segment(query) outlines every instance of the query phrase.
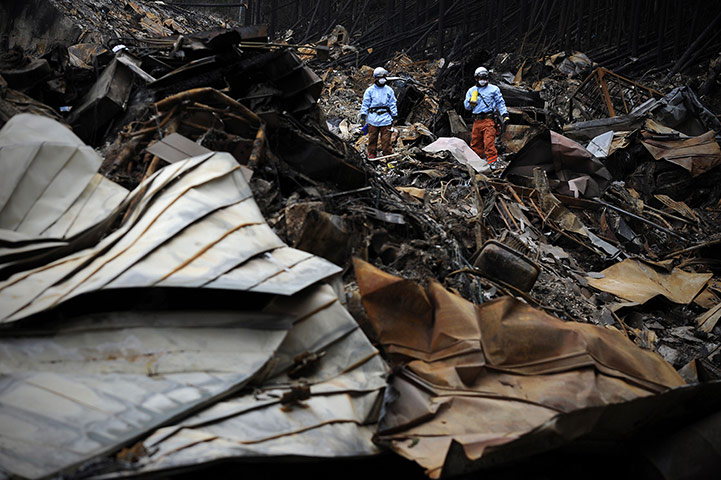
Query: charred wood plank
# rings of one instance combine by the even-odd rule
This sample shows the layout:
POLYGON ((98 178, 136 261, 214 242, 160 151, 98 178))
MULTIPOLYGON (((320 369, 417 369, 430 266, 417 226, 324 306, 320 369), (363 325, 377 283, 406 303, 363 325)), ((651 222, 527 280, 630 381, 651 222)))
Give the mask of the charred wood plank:
POLYGON ((668 81, 672 76, 679 72, 686 63, 700 53, 700 49, 699 48, 705 38, 715 27, 721 19, 721 11, 710 23, 707 27, 686 50, 682 56, 668 74, 663 81, 668 81))

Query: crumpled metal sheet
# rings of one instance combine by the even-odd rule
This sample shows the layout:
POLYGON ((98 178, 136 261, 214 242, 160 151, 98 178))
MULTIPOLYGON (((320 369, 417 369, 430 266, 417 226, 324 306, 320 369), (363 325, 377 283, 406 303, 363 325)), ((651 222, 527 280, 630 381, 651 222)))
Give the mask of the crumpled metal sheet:
POLYGON ((100 174, 95 174, 75 201, 55 223, 46 230, 44 234, 52 238, 71 238, 83 232, 105 220, 125 198, 128 194, 128 190, 121 186, 109 180, 100 174))
POLYGON ((678 165, 689 171, 693 177, 699 176, 721 164, 721 149, 715 139, 714 131, 709 131, 700 136, 689 138, 660 138, 652 133, 643 131, 642 135, 643 139, 641 142, 656 160, 664 160, 678 165))
POLYGON ((4 332, 0 339, 0 465, 6 470, 26 478, 39 478, 59 473, 91 458, 108 452, 155 428, 240 388, 265 366, 286 336, 290 323, 290 317, 274 314, 208 311, 186 312, 133 312, 94 314, 57 323, 49 327, 23 327, 4 332))
POLYGON ((413 283, 382 272, 369 264, 356 260, 355 267, 363 304, 384 348, 395 359, 409 362, 391 378, 377 437, 398 453, 421 464, 433 479, 445 474, 444 465, 449 449, 454 442, 462 446, 467 463, 481 458, 488 447, 506 444, 551 420, 582 408, 612 404, 658 393, 685 384, 677 372, 657 354, 642 350, 617 331, 586 324, 564 322, 510 297, 505 297, 479 306, 449 292, 433 281, 426 290, 413 283))
POLYGON ((639 303, 644 303, 658 295, 662 295, 673 302, 681 304, 688 304, 698 295, 712 277, 713 273, 691 273, 675 268, 671 272, 661 271, 646 263, 633 259, 627 259, 600 272, 603 278, 587 278, 590 286, 628 300, 639 303))
MULTIPOLYGON (((0 341, 0 471, 34 478, 69 471, 81 463, 117 449, 152 430, 217 402, 220 396, 236 391, 255 375, 267 394, 258 400, 255 394, 239 397, 259 402, 238 418, 245 428, 258 421, 256 432, 236 432, 219 417, 211 422, 231 437, 245 434, 259 456, 285 451, 290 455, 353 456, 377 453, 371 440, 388 368, 329 286, 306 288, 342 270, 326 260, 286 246, 267 226, 238 164, 230 154, 213 152, 169 165, 146 180, 103 219, 79 218, 73 206, 63 214, 68 219, 52 226, 60 231, 70 231, 83 221, 93 224, 86 230, 101 239, 87 248, 74 247, 75 236, 65 242, 35 241, 27 234, 6 230, 1 244, 9 256, 25 248, 65 248, 69 253, 39 267, 19 271, 0 283, 0 315, 6 327, 0 341), (234 296, 237 291, 281 295, 260 311, 216 311, 92 314, 79 318, 65 317, 61 324, 40 323, 27 317, 44 312, 44 319, 58 318, 48 311, 80 296, 98 294, 123 297, 152 288, 214 289, 216 295, 234 296), (283 398, 296 392, 299 374, 310 386, 309 408, 283 398), (263 438, 263 424, 274 425, 278 434, 263 438), (324 442, 327 449, 319 454, 313 446, 324 442), (307 442, 298 442, 298 435, 307 430, 307 442), (293 319, 292 336, 286 336, 290 324, 285 318, 293 319)), ((246 309, 265 305, 269 296, 244 296, 246 309)), ((209 450, 203 461, 218 455, 237 456, 237 450, 209 450)), ((89 202, 95 190, 87 186, 79 195, 89 202)), ((178 467, 192 461, 182 455, 171 459, 178 467)), ((104 183, 93 174, 89 183, 100 189, 104 183)), ((166 468, 151 459, 147 469, 166 468)))
POLYGON ((522 185, 531 186, 534 168, 540 168, 547 173, 553 190, 564 195, 573 195, 569 182, 576 178, 585 176, 589 177, 582 197, 589 198, 598 197, 612 178, 605 166, 581 145, 576 142, 553 131, 545 131, 530 140, 512 159, 503 175, 513 182, 522 185))
POLYGON ((330 285, 320 285, 291 297, 277 297, 263 312, 267 314, 294 316, 294 325, 275 354, 272 370, 264 381, 254 381, 253 392, 223 400, 176 424, 159 429, 142 443, 147 455, 139 459, 130 469, 126 465, 114 473, 124 477, 192 466, 216 460, 275 456, 292 457, 318 457, 322 458, 371 455, 380 452, 371 440, 384 389, 388 367, 341 303, 330 285), (319 354, 319 358, 297 378, 291 372, 305 353, 319 354), (287 403, 282 398, 300 384, 309 388, 309 398, 287 403))
POLYGON ((566 415, 556 416, 531 432, 498 448, 489 445, 482 457, 469 462, 465 446, 457 442, 451 444, 444 466, 444 472, 451 476, 460 475, 485 467, 491 467, 528 458, 554 447, 573 444, 567 451, 590 451, 598 459, 618 448, 632 447, 634 459, 647 459, 655 469, 653 478, 672 480, 683 478, 705 479, 715 477, 721 457, 718 447, 718 436, 721 431, 721 381, 679 387, 656 395, 641 397, 624 402, 583 408, 566 415))
POLYGON ((94 246, 63 257, 49 264, 16 274, 0 283, 0 322, 10 322, 50 309, 82 294, 121 288, 172 287, 210 287, 290 295, 316 282, 339 272, 341 268, 325 260, 288 249, 267 225, 252 198, 252 194, 237 162, 229 153, 214 153, 178 162, 160 170, 131 193, 117 210, 126 212, 122 224, 94 246), (240 276, 236 269, 245 269, 240 276))
POLYGON ((506 128, 501 137, 502 141, 507 153, 515 154, 519 152, 526 144, 530 140, 540 133, 542 129, 538 126, 522 125, 517 125, 509 124, 506 128))
POLYGON ((654 119, 664 125, 675 129, 687 135, 698 136, 709 130, 713 130, 721 137, 721 121, 702 104, 691 88, 687 86, 675 88, 663 97, 647 107, 644 112, 650 112, 654 119))
POLYGON ((616 132, 627 131, 632 131, 642 127, 651 118, 667 127, 672 128, 686 135, 697 136, 709 130, 713 130, 721 137, 721 121, 700 102, 698 98, 688 86, 675 88, 659 100, 650 99, 637 107, 629 114, 615 117, 579 122, 564 126, 564 133, 570 137, 587 141, 609 130, 616 132))
POLYGON ((120 203, 127 193, 125 189, 97 175, 101 159, 93 149, 87 146, 65 126, 49 118, 28 114, 21 114, 13 117, 0 131, 0 228, 16 231, 31 236, 63 238, 70 236, 93 224, 99 218, 104 218, 120 203))

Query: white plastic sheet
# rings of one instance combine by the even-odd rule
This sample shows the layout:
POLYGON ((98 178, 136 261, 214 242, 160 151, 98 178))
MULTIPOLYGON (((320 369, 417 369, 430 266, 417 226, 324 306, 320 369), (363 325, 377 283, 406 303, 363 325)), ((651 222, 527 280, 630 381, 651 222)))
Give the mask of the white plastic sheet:
POLYGON ((436 153, 442 151, 449 151, 458 162, 465 165, 470 165, 476 172, 483 173, 489 172, 490 168, 485 160, 482 159, 461 139, 453 137, 442 137, 422 149, 429 153, 436 153))

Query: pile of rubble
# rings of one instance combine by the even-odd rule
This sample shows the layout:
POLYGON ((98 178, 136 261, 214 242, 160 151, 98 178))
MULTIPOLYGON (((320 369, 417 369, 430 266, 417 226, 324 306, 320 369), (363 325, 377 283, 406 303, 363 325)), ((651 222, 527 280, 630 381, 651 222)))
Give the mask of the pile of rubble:
POLYGON ((0 322, 0 476, 85 478, 166 475, 227 460, 368 458, 390 450, 417 463, 432 479, 522 464, 573 450, 628 460, 629 446, 643 438, 643 451, 633 451, 634 460, 666 479, 690 472, 702 479, 721 459, 707 439, 717 437, 721 360, 721 285, 719 247, 721 240, 721 124, 688 87, 662 92, 602 69, 581 53, 551 56, 533 65, 515 65, 511 55, 497 56, 493 74, 509 106, 512 123, 499 141, 502 167, 492 173, 468 146, 470 119, 462 107, 463 86, 442 87, 444 74, 458 67, 440 60, 416 62, 400 52, 386 64, 399 105, 393 155, 368 160, 358 117, 361 95, 371 80, 371 66, 334 66, 339 51, 352 51, 340 26, 323 45, 288 46, 270 41, 265 26, 235 27, 158 2, 37 2, 34 7, 48 10, 54 41, 42 45, 22 35, 29 10, 19 8, 4 27, 14 47, 0 57, 0 322))

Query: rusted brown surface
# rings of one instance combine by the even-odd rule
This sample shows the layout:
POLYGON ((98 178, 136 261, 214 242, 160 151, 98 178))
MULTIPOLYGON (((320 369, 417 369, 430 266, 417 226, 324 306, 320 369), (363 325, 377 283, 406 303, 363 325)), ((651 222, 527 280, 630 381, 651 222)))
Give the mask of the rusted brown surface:
POLYGON ((702 135, 695 137, 683 139, 674 138, 666 139, 655 137, 652 133, 642 132, 644 139, 642 143, 656 160, 665 160, 677 164, 690 172, 694 178, 721 164, 721 149, 715 140, 714 131, 708 131, 702 135))
POLYGON ((378 438, 400 454, 422 465, 430 477, 440 478, 447 451, 453 442, 461 443, 469 460, 480 458, 487 447, 498 446, 518 438, 557 416, 582 408, 622 402, 684 385, 684 381, 673 368, 658 355, 638 348, 618 331, 580 323, 561 321, 511 297, 503 297, 482 305, 475 305, 450 292, 434 281, 425 289, 414 283, 386 273, 360 260, 355 260, 356 275, 364 306, 386 352, 409 361, 389 383, 399 394, 387 404, 386 413, 379 426, 378 438))
POLYGON ((692 302, 712 277, 712 273, 691 273, 678 269, 674 269, 670 272, 660 270, 639 260, 627 259, 610 267, 602 272, 603 278, 592 278, 588 280, 589 285, 606 292, 612 293, 622 298, 636 302, 643 303, 658 295, 662 295, 673 302, 686 304, 692 302))

